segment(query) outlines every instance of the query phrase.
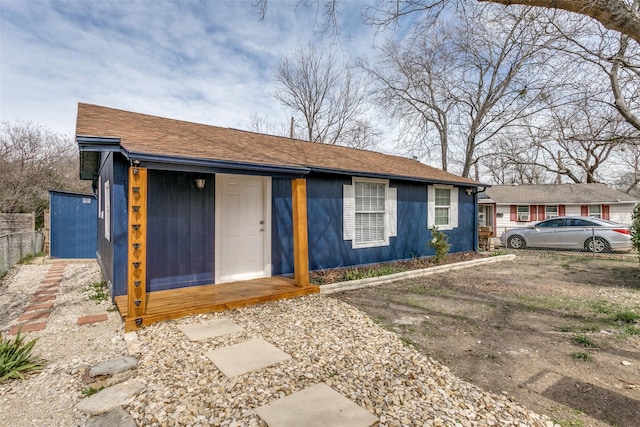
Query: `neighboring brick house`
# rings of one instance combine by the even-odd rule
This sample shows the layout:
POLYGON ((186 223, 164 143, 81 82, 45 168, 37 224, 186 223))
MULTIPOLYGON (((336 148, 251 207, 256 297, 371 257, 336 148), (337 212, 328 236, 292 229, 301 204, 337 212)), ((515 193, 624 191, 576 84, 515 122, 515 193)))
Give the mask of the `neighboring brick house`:
POLYGON ((601 218, 621 223, 631 224, 633 208, 639 201, 633 197, 600 183, 578 184, 505 185, 490 186, 479 197, 479 225, 494 227, 494 236, 498 236, 508 228, 522 227, 534 222, 557 216, 588 216, 601 218))

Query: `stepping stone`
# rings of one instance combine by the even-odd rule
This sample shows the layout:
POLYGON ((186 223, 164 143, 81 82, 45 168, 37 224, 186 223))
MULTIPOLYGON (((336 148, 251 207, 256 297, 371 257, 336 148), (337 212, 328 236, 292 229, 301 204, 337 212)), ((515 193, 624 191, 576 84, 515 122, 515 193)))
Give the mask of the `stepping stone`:
POLYGON ((17 319, 17 321, 21 322, 25 321, 36 320, 44 319, 48 318, 51 313, 51 311, 47 310, 45 311, 40 311, 32 312, 24 314, 17 319))
POLYGON ((314 427, 368 427, 378 422, 378 418, 331 388, 324 383, 320 383, 277 400, 271 403, 255 409, 256 414, 271 427, 299 426, 314 427))
POLYGON ((89 370, 89 376, 94 377, 104 375, 111 375, 131 369, 137 366, 138 359, 134 357, 130 356, 125 356, 105 361, 96 365, 89 370))
POLYGON ((137 427, 136 423, 130 415, 122 407, 118 407, 103 415, 89 419, 85 425, 85 427, 111 427, 115 426, 122 427, 137 427))
POLYGON ((26 307, 25 308, 24 310, 25 312, 52 308, 53 306, 53 302, 48 302, 46 303, 45 303, 37 305, 30 305, 26 307))
POLYGON ((101 314, 83 316, 79 317, 77 321, 79 326, 85 325, 88 324, 100 322, 108 320, 108 317, 106 313, 101 314))
POLYGON ((290 355, 280 350, 263 339, 257 338, 246 342, 207 352, 206 356, 229 378, 276 364, 291 359, 290 355))
POLYGON ((102 390, 94 395, 80 401, 75 407, 80 411, 92 415, 99 415, 111 411, 119 406, 127 405, 132 402, 135 396, 146 388, 144 384, 136 380, 133 380, 121 383, 102 390))
POLYGON ((10 330, 9 335, 16 335, 20 331, 21 333, 30 332, 40 331, 46 328, 46 322, 38 322, 34 323, 30 323, 13 326, 10 330))
POLYGON ((178 325, 178 329, 185 334, 190 341, 200 341, 224 335, 235 333, 244 332, 244 329, 236 324, 230 319, 224 318, 222 319, 217 319, 198 324, 192 324, 178 325))
POLYGON ((141 349, 139 340, 135 331, 124 333, 124 339, 129 355, 137 354, 141 354, 141 349))

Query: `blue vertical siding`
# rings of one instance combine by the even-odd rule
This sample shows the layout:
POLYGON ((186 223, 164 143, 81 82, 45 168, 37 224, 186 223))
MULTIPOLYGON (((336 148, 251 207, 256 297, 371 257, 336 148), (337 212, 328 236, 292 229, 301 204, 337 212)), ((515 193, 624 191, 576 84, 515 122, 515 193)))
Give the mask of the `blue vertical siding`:
POLYGON ((87 195, 54 191, 50 191, 50 257, 55 258, 95 258, 97 249, 97 198, 93 195, 87 195))
POLYGON ((109 286, 112 296, 124 295, 127 291, 127 214, 127 200, 128 164, 122 155, 115 153, 102 153, 101 158, 100 177, 101 185, 98 191, 101 195, 98 206, 98 212, 104 212, 105 206, 104 184, 108 179, 111 189, 111 240, 106 240, 105 235, 105 218, 98 218, 97 225, 97 257, 103 275, 109 286))
MULTIPOLYGON (((391 237, 388 246, 370 248, 352 249, 352 242, 343 240, 343 185, 352 183, 351 177, 322 174, 311 174, 307 179, 307 199, 309 254, 309 268, 315 270, 345 266, 362 265, 434 255, 434 249, 427 246, 427 242, 433 237, 427 227, 427 184, 401 181, 390 181, 390 186, 397 188, 397 237, 391 237)), ((273 274, 293 274, 291 230, 291 188, 289 180, 274 180, 273 198, 273 210, 274 214, 272 238, 273 274)), ((458 252, 475 250, 475 226, 476 221, 474 196, 468 196, 459 188, 459 227, 450 231, 445 231, 452 245, 451 252, 458 252)))
POLYGON ((148 198, 147 217, 148 223, 147 246, 147 269, 148 291, 154 291, 214 283, 214 207, 215 183, 213 175, 204 175, 207 181, 203 190, 198 190, 195 185, 196 174, 190 173, 149 170, 148 175, 148 198))
POLYGON ((293 251, 292 201, 291 197, 292 193, 291 180, 283 178, 272 178, 272 245, 271 249, 272 265, 272 275, 283 275, 293 273, 293 266, 294 262, 293 251))

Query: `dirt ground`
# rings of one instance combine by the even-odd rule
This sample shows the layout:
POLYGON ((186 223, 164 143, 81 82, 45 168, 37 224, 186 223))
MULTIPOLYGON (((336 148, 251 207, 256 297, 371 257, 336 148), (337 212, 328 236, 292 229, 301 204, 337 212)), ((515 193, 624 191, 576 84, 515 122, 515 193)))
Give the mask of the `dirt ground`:
POLYGON ((636 255, 612 255, 595 258, 588 254, 566 254, 537 251, 518 251, 516 259, 365 289, 343 292, 334 296, 362 309, 383 325, 398 333, 404 341, 447 365, 459 377, 497 394, 504 393, 540 413, 547 414, 562 426, 640 426, 640 266, 636 255))

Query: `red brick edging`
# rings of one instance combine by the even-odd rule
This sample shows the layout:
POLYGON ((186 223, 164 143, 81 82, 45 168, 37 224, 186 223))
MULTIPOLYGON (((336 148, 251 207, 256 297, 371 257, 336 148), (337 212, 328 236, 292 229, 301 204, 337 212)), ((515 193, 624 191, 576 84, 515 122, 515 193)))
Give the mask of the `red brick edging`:
POLYGON ((62 279, 66 264, 56 264, 50 266, 45 277, 24 310, 24 314, 18 317, 17 321, 21 323, 10 328, 9 334, 14 335, 19 332, 30 332, 43 330, 46 326, 46 320, 42 320, 49 317, 62 279))

